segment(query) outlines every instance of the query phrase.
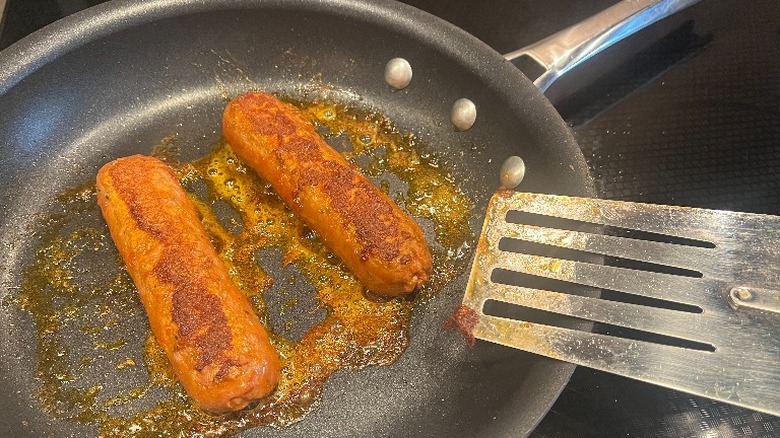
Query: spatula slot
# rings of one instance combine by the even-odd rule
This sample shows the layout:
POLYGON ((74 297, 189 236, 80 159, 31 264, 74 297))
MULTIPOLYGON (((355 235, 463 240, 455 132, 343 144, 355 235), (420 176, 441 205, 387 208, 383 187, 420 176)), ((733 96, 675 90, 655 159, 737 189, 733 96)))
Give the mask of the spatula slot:
POLYGON ((530 225, 566 230, 574 230, 595 233, 602 231, 605 226, 590 222, 559 217, 509 209, 506 213, 505 221, 509 223, 525 225, 530 225))
POLYGON ((498 248, 503 251, 549 257, 553 258, 580 262, 593 263, 599 263, 603 261, 603 257, 600 257, 592 253, 575 249, 537 243, 510 237, 502 237, 499 241, 498 248))
POLYGON ((561 280, 521 273, 519 272, 497 268, 492 271, 490 279, 494 283, 543 290, 556 291, 573 295, 597 297, 599 293, 599 289, 589 287, 561 280))
POLYGON ((607 301, 634 304, 654 308, 665 309, 688 313, 701 314, 703 309, 697 306, 655 298, 643 295, 639 295, 606 289, 587 288, 580 284, 544 277, 537 276, 504 269, 494 269, 491 274, 490 280, 495 283, 541 290, 554 291, 575 295, 596 297, 601 292, 600 298, 607 301))
MULTIPOLYGON (((593 322, 589 319, 565 315, 539 309, 496 300, 489 299, 484 303, 483 311, 485 315, 500 317, 533 324, 540 324, 571 328, 588 327, 587 322, 593 322)), ((593 324, 592 332, 625 339, 706 352, 716 352, 716 347, 711 344, 697 341, 614 325, 600 322, 593 324)))
POLYGON ((565 230, 573 230, 626 238, 704 248, 715 248, 716 244, 707 241, 640 230, 609 225, 601 225, 596 218, 594 222, 590 222, 515 210, 508 210, 505 219, 508 223, 537 226, 565 230))
POLYGON ((562 247, 532 242, 511 237, 504 237, 499 240, 498 248, 503 251, 547 257, 578 262, 595 263, 602 263, 606 265, 643 271, 660 273, 693 278, 702 278, 703 274, 699 271, 649 262, 616 257, 599 257, 601 253, 562 247))
POLYGON ((606 289, 602 289, 601 299, 640 305, 649 307, 660 308, 688 313, 699 314, 703 313, 703 309, 697 306, 654 298, 646 296, 625 293, 606 289))
POLYGON ((716 352, 716 347, 710 344, 684 339, 652 333, 601 323, 597 323, 594 327, 594 332, 622 338, 655 343, 664 345, 675 346, 682 348, 693 350, 712 352, 716 352))
POLYGON ((693 270, 646 262, 613 257, 605 257, 604 264, 608 266, 622 267, 624 268, 643 271, 663 273, 677 276, 693 278, 703 278, 703 274, 701 272, 693 270))

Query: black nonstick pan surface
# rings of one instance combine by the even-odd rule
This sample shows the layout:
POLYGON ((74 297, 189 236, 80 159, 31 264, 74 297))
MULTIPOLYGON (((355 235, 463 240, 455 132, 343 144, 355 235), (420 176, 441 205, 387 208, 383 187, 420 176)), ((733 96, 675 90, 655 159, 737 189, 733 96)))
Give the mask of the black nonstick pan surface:
MULTIPOLYGON (((27 312, 19 311, 13 299, 38 248, 42 218, 58 213, 58 194, 90 181, 103 163, 132 153, 147 153, 163 139, 174 137, 183 159, 202 157, 219 139, 225 98, 256 88, 295 98, 314 83, 327 88, 330 99, 383 113, 403 132, 414 132, 429 152, 447 163, 457 184, 475 203, 472 227, 477 233, 487 200, 496 188, 498 169, 506 156, 521 155, 528 166, 522 190, 577 195, 594 195, 583 156, 562 119, 531 82, 493 50, 460 29, 406 5, 375 1, 151 1, 112 1, 70 16, 0 52, 0 205, 2 265, 2 332, 0 384, 4 397, 0 428, 4 436, 84 436, 98 433, 93 426, 47 413, 41 405, 34 323, 27 312), (415 72, 410 86, 398 92, 382 79, 386 62, 395 57, 407 58, 415 72), (455 99, 470 98, 478 108, 477 122, 469 131, 459 132, 450 124, 450 110, 455 99)), ((540 421, 567 382, 574 366, 483 343, 470 349, 456 333, 440 327, 462 298, 466 273, 414 309, 408 351, 393 365, 337 373, 329 380, 319 406, 300 422, 284 429, 256 428, 242 432, 246 436, 526 436, 540 421)), ((142 344, 149 325, 133 304, 125 322, 129 353, 142 344)), ((83 277, 100 276, 110 263, 89 259, 83 277)), ((116 381, 115 366, 93 373, 94 384, 116 381)), ((295 282, 294 292, 304 297, 309 290, 304 282, 295 282)), ((84 341, 74 332, 70 348, 78 350, 84 341)), ((148 378, 141 366, 130 380, 148 378)), ((126 312, 126 305, 108 311, 126 312)))

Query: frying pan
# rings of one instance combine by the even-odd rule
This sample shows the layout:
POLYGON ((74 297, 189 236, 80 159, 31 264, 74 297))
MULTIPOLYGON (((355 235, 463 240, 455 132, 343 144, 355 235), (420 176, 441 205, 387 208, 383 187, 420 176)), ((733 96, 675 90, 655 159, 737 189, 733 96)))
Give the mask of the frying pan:
MULTIPOLYGON (((377 109, 397 124, 399 131, 416 133, 428 151, 447 160, 461 189, 475 202, 473 227, 477 232, 486 201, 497 186, 498 167, 509 155, 521 155, 528 167, 522 190, 585 196, 595 195, 583 156, 562 119, 534 85, 499 54, 460 29, 409 6, 381 1, 227 0, 118 0, 72 15, 0 52, 0 175, 2 286, 0 390, 4 396, 0 430, 4 436, 84 436, 96 431, 80 423, 58 420, 44 413, 36 395, 40 388, 35 378, 36 355, 32 320, 8 302, 21 285, 24 268, 33 259, 39 237, 31 232, 44 213, 58 210, 57 193, 93 179, 98 168, 111 159, 135 153, 146 153, 163 138, 175 134, 185 160, 204 155, 219 138, 224 95, 234 96, 253 87, 292 96, 316 78, 329 86, 333 97, 356 106, 377 109), (386 61, 399 56, 409 60, 415 74, 410 86, 397 92, 386 84, 382 76, 386 61), (464 96, 474 101, 479 112, 476 124, 466 132, 456 131, 449 122, 451 103, 464 96)), ((407 352, 393 365, 337 373, 328 383, 320 405, 302 421, 286 429, 256 428, 244 432, 244 436, 524 436, 534 429, 568 381, 574 366, 487 344, 469 348, 457 334, 440 328, 460 300, 466 279, 464 274, 414 311, 407 352)), ((146 329, 144 319, 128 319, 141 337, 146 329)), ((104 369, 102 379, 113 379, 112 369, 104 369)), ((297 283, 298 293, 306 294, 306 285, 297 283)), ((98 260, 90 268, 102 269, 98 260)))

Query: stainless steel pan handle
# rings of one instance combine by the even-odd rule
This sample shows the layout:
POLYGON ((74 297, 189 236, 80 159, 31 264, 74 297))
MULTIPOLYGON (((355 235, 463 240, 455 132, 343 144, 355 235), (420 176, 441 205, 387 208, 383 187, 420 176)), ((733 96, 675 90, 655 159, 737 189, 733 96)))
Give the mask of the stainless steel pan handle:
POLYGON ((531 58, 543 67, 545 72, 533 81, 535 85, 544 93, 559 78, 580 64, 607 48, 658 21, 696 3, 701 0, 624 0, 581 22, 528 46, 504 55, 506 59, 511 61, 524 56, 531 58))

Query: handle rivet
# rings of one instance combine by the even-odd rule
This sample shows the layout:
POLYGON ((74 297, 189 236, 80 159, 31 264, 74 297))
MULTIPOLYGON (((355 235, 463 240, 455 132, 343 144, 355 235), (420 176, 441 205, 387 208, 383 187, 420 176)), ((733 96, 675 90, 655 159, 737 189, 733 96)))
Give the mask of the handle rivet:
POLYGON ((742 301, 749 301, 753 299, 753 293, 749 290, 745 288, 741 287, 736 288, 732 289, 732 296, 736 299, 742 301))
POLYGON ((384 73, 385 81, 394 88, 399 90, 408 86, 412 79, 413 74, 411 66, 407 60, 402 58, 393 58, 386 65, 384 73))
POLYGON ((461 131, 465 131, 471 128, 475 122, 477 117, 477 108, 472 100, 465 98, 460 98, 454 102, 451 112, 451 121, 457 130, 461 131))
POLYGON ((505 160, 500 169, 500 181, 502 187, 511 190, 518 186, 525 176, 526 169, 524 161, 519 156, 511 156, 505 160))

